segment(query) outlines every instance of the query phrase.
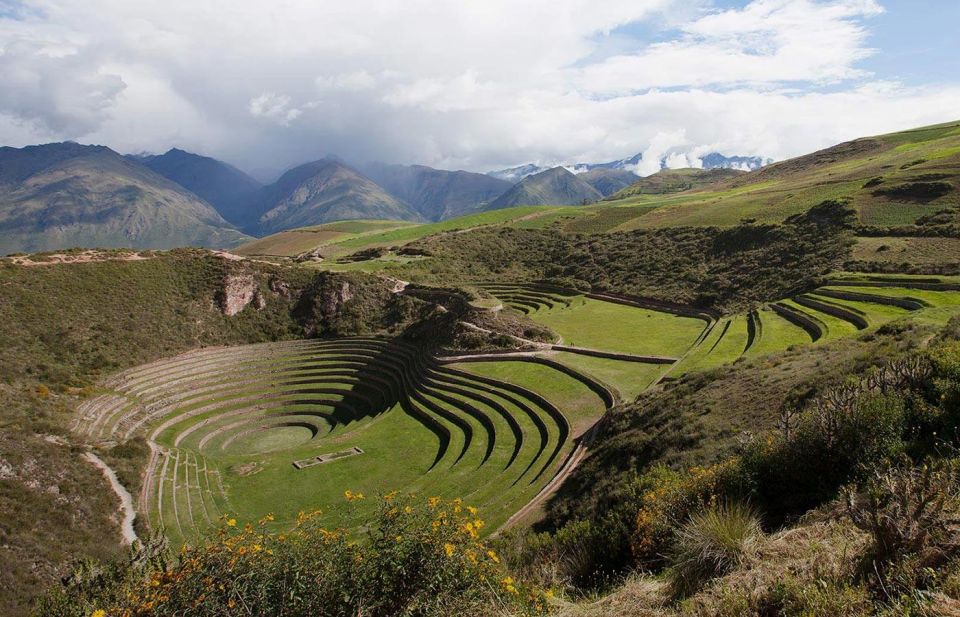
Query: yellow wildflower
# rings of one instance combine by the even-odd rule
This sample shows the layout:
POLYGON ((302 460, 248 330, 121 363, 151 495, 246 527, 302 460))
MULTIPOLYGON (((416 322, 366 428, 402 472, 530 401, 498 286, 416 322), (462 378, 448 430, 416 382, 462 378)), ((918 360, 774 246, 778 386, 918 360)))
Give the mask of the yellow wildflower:
POLYGON ((96 609, 91 615, 91 617, 106 617, 106 611, 103 609, 96 609))
POLYGON ((454 545, 450 543, 445 543, 444 548, 446 555, 448 558, 453 556, 454 555, 455 549, 454 545))
POLYGON ((231 527, 235 527, 237 523, 236 519, 232 518, 228 520, 227 521, 227 525, 231 527))
POLYGON ((500 560, 497 554, 492 550, 488 550, 486 554, 494 563, 500 563, 500 560))

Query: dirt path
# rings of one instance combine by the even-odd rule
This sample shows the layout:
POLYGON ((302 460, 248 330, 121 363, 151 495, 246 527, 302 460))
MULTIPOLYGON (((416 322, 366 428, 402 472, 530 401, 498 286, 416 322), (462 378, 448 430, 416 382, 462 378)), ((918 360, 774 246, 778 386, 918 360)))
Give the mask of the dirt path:
POLYGON ((528 516, 543 504, 575 470, 587 455, 588 449, 606 415, 605 415, 587 430, 550 481, 525 505, 515 513, 502 525, 496 531, 493 535, 497 536, 500 532, 513 526, 528 516))
POLYGON ((34 260, 31 255, 16 256, 7 258, 14 264, 28 267, 78 263, 85 263, 107 261, 138 261, 152 259, 153 255, 144 255, 139 252, 108 253, 95 250, 89 250, 78 253, 67 254, 61 253, 46 254, 41 260, 34 260))
POLYGON ((95 454, 91 452, 86 452, 82 456, 100 470, 110 483, 112 489, 120 499, 121 503, 121 509, 124 515, 121 524, 121 532, 123 539, 123 543, 127 545, 131 544, 138 539, 133 526, 136 515, 131 494, 119 481, 114 471, 101 459, 95 454))

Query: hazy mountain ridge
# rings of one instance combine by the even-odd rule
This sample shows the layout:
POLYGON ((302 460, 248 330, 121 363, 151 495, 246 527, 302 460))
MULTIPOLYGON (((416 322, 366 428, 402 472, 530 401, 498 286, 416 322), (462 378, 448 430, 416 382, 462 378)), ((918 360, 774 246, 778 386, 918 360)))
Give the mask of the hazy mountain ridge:
POLYGON ((161 155, 132 155, 131 157, 161 175, 189 190, 209 203, 228 221, 239 226, 248 225, 245 209, 252 195, 262 187, 261 183, 237 168, 216 159, 174 148, 161 155))
POLYGON ((612 195, 636 182, 639 177, 631 171, 620 169, 596 168, 578 175, 578 176, 597 190, 605 197, 612 195))
POLYGON ((0 253, 49 250, 74 246, 159 248, 194 245, 213 247, 231 246, 249 239, 220 216, 212 206, 181 186, 104 146, 84 146, 68 142, 18 148, 0 148, 0 253))
MULTIPOLYGON (((755 156, 727 156, 714 152, 704 156, 699 159, 703 169, 734 169, 742 171, 754 171, 772 163, 772 159, 755 156)), ((637 167, 643 159, 642 152, 631 157, 603 163, 578 163, 566 168, 576 174, 581 174, 596 170, 624 170, 636 174, 637 167)), ((528 176, 543 172, 550 168, 531 163, 525 165, 488 172, 489 176, 514 182, 518 182, 528 176)), ((660 161, 660 169, 668 169, 667 157, 662 157, 660 161)))
POLYGON ((424 218, 431 221, 438 221, 456 217, 481 209, 512 187, 510 182, 483 174, 461 171, 447 171, 420 165, 391 165, 380 163, 368 163, 361 168, 365 174, 395 197, 407 203, 424 218))
POLYGON ((423 217, 409 206, 391 195, 373 181, 336 159, 328 158, 301 165, 285 173, 274 183, 261 189, 254 199, 253 207, 257 222, 248 228, 261 233, 270 233, 290 228, 316 225, 339 220, 354 219, 383 219, 413 221, 422 221, 423 217))
POLYGON ((487 209, 492 210, 521 205, 576 205, 593 202, 602 198, 603 194, 584 180, 563 167, 555 167, 523 179, 489 205, 487 209))

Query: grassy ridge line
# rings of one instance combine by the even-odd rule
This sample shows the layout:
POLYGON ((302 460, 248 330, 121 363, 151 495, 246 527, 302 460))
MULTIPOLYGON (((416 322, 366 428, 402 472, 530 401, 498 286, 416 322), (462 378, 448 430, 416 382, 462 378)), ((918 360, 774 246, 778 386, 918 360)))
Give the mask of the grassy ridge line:
POLYGON ((381 220, 357 220, 355 221, 342 221, 322 225, 286 230, 249 242, 232 251, 242 255, 293 256, 341 241, 418 225, 410 222, 381 220))
POLYGON ((460 217, 436 223, 412 226, 383 233, 367 235, 357 238, 353 238, 333 243, 336 247, 346 250, 357 250, 368 247, 383 246, 409 242, 430 235, 447 231, 452 231, 505 223, 539 212, 547 212, 555 208, 554 206, 521 206, 499 210, 488 211, 460 217))
POLYGON ((471 214, 435 223, 421 224, 398 221, 352 220, 282 231, 248 243, 238 248, 233 252, 244 255, 283 256, 292 257, 315 249, 324 249, 323 256, 332 257, 351 253, 367 248, 404 244, 433 234, 493 225, 507 224, 521 226, 538 226, 537 221, 558 211, 574 210, 573 208, 558 206, 520 206, 471 214))
POLYGON ((609 202, 621 206, 660 206, 620 224, 616 229, 622 231, 641 228, 714 225, 725 226, 733 225, 745 218, 753 218, 761 222, 778 222, 793 214, 800 213, 825 200, 849 198, 864 225, 891 226, 912 224, 918 217, 960 205, 960 175, 956 172, 960 158, 960 123, 954 122, 905 132, 861 139, 773 165, 706 188, 670 195, 640 195, 609 202), (929 182, 934 180, 951 184, 954 188, 936 198, 899 199, 882 191, 911 182, 929 182))

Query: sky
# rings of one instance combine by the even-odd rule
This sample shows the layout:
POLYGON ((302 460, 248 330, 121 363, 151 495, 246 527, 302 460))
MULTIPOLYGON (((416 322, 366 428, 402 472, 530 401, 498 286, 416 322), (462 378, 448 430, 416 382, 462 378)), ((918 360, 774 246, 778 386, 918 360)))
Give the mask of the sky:
POLYGON ((253 0, 0 0, 0 145, 16 146, 66 140, 107 145, 123 153, 162 152, 174 146, 223 159, 264 179, 295 164, 333 154, 352 162, 379 161, 484 171, 531 162, 546 165, 609 161, 645 153, 637 173, 653 173, 664 156, 675 166, 695 166, 706 152, 785 159, 849 139, 960 119, 959 1, 949 0, 253 0))

